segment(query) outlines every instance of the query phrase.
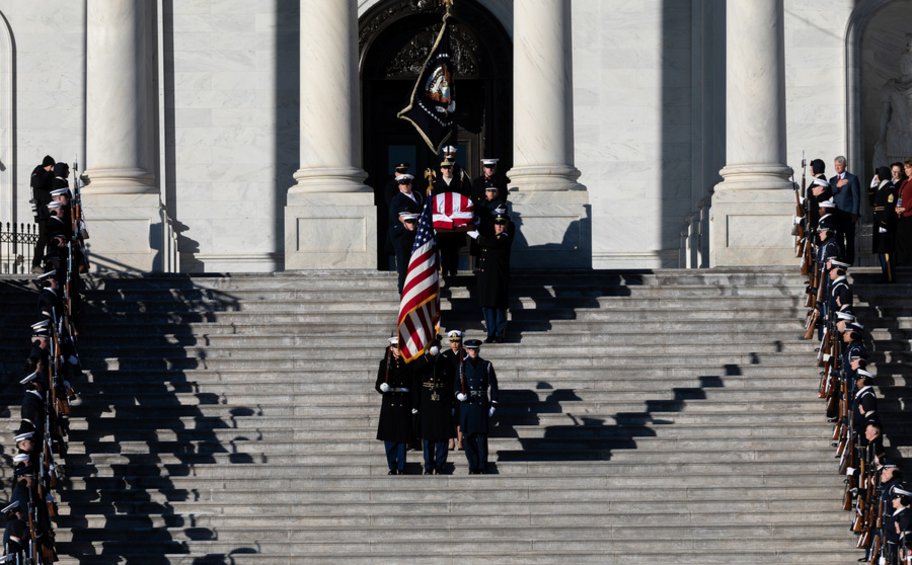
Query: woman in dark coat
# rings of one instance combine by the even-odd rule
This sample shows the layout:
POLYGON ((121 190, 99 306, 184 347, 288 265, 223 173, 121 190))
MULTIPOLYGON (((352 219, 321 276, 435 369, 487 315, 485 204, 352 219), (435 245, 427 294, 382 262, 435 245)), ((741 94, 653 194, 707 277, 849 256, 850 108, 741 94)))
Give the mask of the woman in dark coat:
POLYGON ((405 470, 407 445, 411 437, 412 404, 411 400, 412 380, 412 372, 400 355, 397 338, 392 337, 385 358, 380 362, 375 387, 382 396, 382 402, 376 439, 384 441, 389 471, 389 475, 404 474, 405 470))
POLYGON ((492 343, 504 340, 507 322, 506 315, 509 297, 510 259, 510 251, 513 238, 506 228, 509 220, 505 215, 497 215, 494 219, 494 235, 489 237, 472 231, 468 234, 477 241, 480 248, 479 261, 477 268, 477 293, 483 311, 487 333, 486 343, 492 343))

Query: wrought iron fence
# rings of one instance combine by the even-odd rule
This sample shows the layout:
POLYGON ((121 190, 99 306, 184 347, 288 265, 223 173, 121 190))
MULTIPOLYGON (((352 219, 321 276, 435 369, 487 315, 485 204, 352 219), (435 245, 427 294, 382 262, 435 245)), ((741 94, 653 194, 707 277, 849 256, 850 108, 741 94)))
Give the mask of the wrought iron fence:
POLYGON ((25 274, 30 272, 33 254, 38 238, 38 224, 26 223, 0 222, 0 273, 7 274, 25 274))

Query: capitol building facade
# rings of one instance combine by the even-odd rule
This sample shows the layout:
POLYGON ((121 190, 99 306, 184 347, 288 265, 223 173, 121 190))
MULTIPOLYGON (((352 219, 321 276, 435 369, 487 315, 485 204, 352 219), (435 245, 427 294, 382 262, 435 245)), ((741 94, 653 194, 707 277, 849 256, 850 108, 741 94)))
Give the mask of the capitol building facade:
MULTIPOLYGON (((867 183, 875 167, 912 156, 912 38, 902 24, 912 20, 912 3, 892 0, 455 0, 450 17, 454 56, 458 162, 475 177, 482 158, 499 158, 501 172, 509 177, 511 211, 518 228, 513 267, 636 269, 688 266, 752 266, 795 263, 790 232, 802 156, 824 159, 830 177, 834 156, 846 155, 849 169, 867 183)), ((30 222, 29 174, 44 155, 79 164, 94 263, 113 270, 204 272, 388 268, 382 195, 395 163, 407 161, 419 179, 440 160, 396 113, 404 107, 441 22, 444 8, 437 0, 46 0, 0 1, 0 222, 30 222)))

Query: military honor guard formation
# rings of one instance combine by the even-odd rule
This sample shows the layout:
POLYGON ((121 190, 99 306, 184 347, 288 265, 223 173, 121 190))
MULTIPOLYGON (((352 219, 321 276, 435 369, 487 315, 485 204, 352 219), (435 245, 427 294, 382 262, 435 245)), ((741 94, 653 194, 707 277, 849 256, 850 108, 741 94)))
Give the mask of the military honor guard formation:
POLYGON ((83 377, 78 351, 81 301, 81 274, 88 271, 88 258, 84 243, 88 236, 82 214, 78 173, 74 164, 72 191, 69 185, 70 168, 47 155, 31 176, 33 214, 39 227, 32 268, 39 291, 35 319, 30 329, 30 348, 20 384, 24 387, 20 420, 14 439, 16 450, 13 460, 13 479, 11 500, 1 509, 7 521, 4 537, 4 554, 0 562, 33 565, 57 561, 52 520, 57 514, 55 493, 65 479, 64 459, 67 452, 68 420, 71 409, 82 404, 76 387, 83 377))
POLYGON ((456 161, 456 147, 445 146, 439 172, 429 169, 424 173, 425 190, 414 190, 415 177, 408 173, 408 163, 397 164, 393 181, 398 190, 389 199, 389 238, 395 252, 401 300, 397 335, 391 337, 378 369, 375 389, 382 397, 377 439, 384 441, 390 475, 405 474, 407 449, 421 445, 424 457, 424 474, 448 474, 448 451, 457 448, 465 452, 470 475, 488 472, 488 435, 497 402, 497 377, 492 363, 481 357, 481 339, 465 339, 464 331, 450 328, 445 337, 440 334, 439 287, 441 278, 450 283, 458 272, 461 250, 468 246, 468 262, 476 278, 475 295, 482 311, 486 332, 485 344, 506 341, 510 254, 514 233, 507 200, 507 179, 496 173, 497 159, 482 159, 483 174, 472 182, 456 161))
MULTIPOLYGON (((794 231, 797 257, 801 257, 801 272, 808 277, 806 305, 808 309, 804 338, 820 340, 817 358, 820 375, 818 396, 825 401, 826 418, 834 424, 832 439, 840 470, 846 477, 842 508, 851 513, 850 529, 857 538, 856 546, 866 552, 858 561, 895 565, 912 561, 912 484, 903 482, 902 471, 884 452, 882 423, 877 408, 877 397, 873 387, 876 377, 868 363, 864 328, 853 311, 853 293, 846 276, 855 259, 854 243, 861 196, 860 184, 856 176, 847 172, 845 157, 836 157, 834 164, 836 175, 827 179, 824 160, 815 159, 810 162, 811 180, 804 173, 800 189, 796 185, 796 214, 794 231)), ((879 257, 883 282, 894 282, 894 264, 911 265, 909 231, 912 215, 907 216, 903 203, 912 204, 912 160, 878 168, 867 193, 873 212, 873 253, 879 257)))

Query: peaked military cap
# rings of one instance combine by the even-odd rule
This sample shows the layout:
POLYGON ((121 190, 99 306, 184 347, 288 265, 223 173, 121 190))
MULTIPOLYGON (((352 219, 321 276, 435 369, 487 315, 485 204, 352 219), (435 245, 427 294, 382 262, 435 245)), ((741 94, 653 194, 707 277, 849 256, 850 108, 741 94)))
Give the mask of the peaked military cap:
POLYGON ((480 349, 482 342, 478 339, 472 339, 464 341, 464 347, 467 349, 480 349))

